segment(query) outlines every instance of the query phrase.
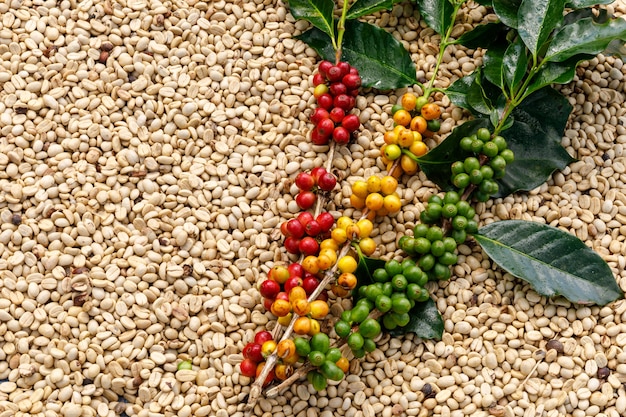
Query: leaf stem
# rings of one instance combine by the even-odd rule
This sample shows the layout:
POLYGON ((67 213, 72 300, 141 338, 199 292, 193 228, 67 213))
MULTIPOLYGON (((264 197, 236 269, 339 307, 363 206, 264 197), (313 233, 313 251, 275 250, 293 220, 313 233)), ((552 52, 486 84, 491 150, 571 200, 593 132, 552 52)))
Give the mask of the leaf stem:
POLYGON ((342 44, 343 38, 345 31, 345 24, 348 8, 349 0, 343 0, 343 5, 341 17, 338 23, 337 29, 338 33, 336 44, 334 45, 336 50, 336 64, 341 61, 342 49, 342 44))
POLYGON ((446 48, 453 43, 449 41, 453 29, 457 14, 460 8, 463 3, 462 1, 454 1, 453 4, 454 10, 452 16, 452 20, 450 25, 447 29, 441 40, 439 47, 439 52, 437 57, 437 61, 432 75, 424 92, 424 96, 428 97, 435 91, 434 87, 434 83, 437 77, 438 72, 443 60, 443 56, 446 48))

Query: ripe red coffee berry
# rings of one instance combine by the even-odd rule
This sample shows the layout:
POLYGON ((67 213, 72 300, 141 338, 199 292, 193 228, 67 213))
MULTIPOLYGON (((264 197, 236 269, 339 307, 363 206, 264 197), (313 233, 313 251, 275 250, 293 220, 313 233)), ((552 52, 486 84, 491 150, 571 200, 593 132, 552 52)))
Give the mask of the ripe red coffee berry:
POLYGON ((346 129, 343 127, 336 127, 333 132, 333 140, 340 144, 345 144, 349 143, 350 139, 350 132, 346 129))
POLYGON ((257 367, 257 363, 248 358, 245 358, 240 364, 240 366, 241 374, 247 377, 252 378, 256 376, 257 367))
POLYGON ((321 73, 325 78, 326 76, 328 71, 333 65, 330 61, 324 60, 325 61, 321 61, 318 67, 319 73, 321 73))
POLYGON ((283 244, 288 253, 295 254, 299 254, 300 252, 299 245, 300 241, 301 240, 292 236, 288 236, 285 240, 283 244))
POLYGON ((290 274, 290 277, 296 276, 297 277, 304 277, 305 272, 301 264, 297 263, 291 263, 287 268, 290 274))
POLYGON ((296 186, 301 190, 304 191, 308 191, 312 189, 314 187, 316 182, 312 175, 306 172, 300 172, 296 177, 295 182, 296 186))
MULTIPOLYGON (((282 300, 289 301, 289 297, 287 292, 286 291, 282 291, 276 296, 276 300, 282 300)), ((290 277, 285 283, 285 285, 287 285, 287 281, 290 281, 288 280, 294 277, 290 277)))
POLYGON ((264 308, 268 311, 272 311, 271 310, 272 305, 275 300, 273 299, 263 298, 263 304, 264 308))
POLYGON ((302 225, 304 228, 311 221, 315 219, 312 213, 308 212, 300 212, 296 218, 302 225))
POLYGON ((336 66, 331 66, 328 70, 326 75, 328 79, 332 82, 335 82, 341 80, 341 78, 346 74, 343 74, 343 72, 340 67, 336 66))
POLYGON ((318 183, 320 177, 328 172, 327 171, 324 167, 319 166, 321 167, 316 167, 312 169, 310 173, 314 178, 317 184, 317 181, 318 183))
POLYGON ((333 105, 336 107, 340 107, 341 108, 345 111, 347 112, 351 110, 353 106, 351 105, 352 101, 350 98, 355 99, 345 94, 341 94, 341 95, 336 96, 333 101, 333 105))
POLYGON ((289 234, 286 236, 291 236, 298 239, 304 236, 304 235, 306 231, 304 227, 301 223, 301 222, 296 219, 290 219, 287 223, 287 230, 289 234))
POLYGON ((243 354, 244 358, 252 360, 257 363, 263 360, 261 349, 261 344, 256 343, 254 342, 250 342, 245 346, 243 350, 243 354))
POLYGON ((342 82, 347 88, 351 90, 358 89, 361 85, 362 81, 359 75, 353 74, 348 74, 343 77, 342 82))
POLYGON ((285 286, 284 284, 285 290, 284 292, 287 296, 287 301, 289 301, 289 299, 288 295, 291 291, 293 288, 297 287, 302 286, 303 282, 303 279, 299 277, 292 277, 286 281, 285 286))
POLYGON ((348 74, 349 74, 351 67, 349 63, 344 61, 342 61, 338 63, 337 66, 338 67, 340 68, 342 77, 348 74))
POLYGON ((303 281, 302 287, 303 287, 307 295, 308 295, 312 294, 319 285, 320 284, 320 280, 312 276, 306 277, 303 281))
POLYGON ((313 237, 307 236, 300 240, 299 244, 299 248, 301 253, 307 256, 312 255, 316 255, 319 251, 319 245, 317 241, 313 237))
POLYGON ((353 132, 357 130, 360 126, 360 122, 358 117, 354 114, 350 114, 346 116, 345 116, 343 120, 342 121, 341 126, 348 130, 349 132, 353 132))
POLYGON ((331 84, 329 90, 331 95, 336 96, 342 94, 346 94, 347 92, 347 87, 344 83, 340 82, 336 82, 331 84))
POLYGON ((320 73, 318 73, 313 76, 313 85, 316 86, 320 85, 325 83, 325 76, 320 73))
POLYGON ((329 231, 332 227, 335 221, 333 215, 328 212, 321 212, 316 218, 317 223, 321 226, 323 232, 329 231))
POLYGON ((259 290, 262 296, 268 299, 274 299, 281 289, 279 284, 277 282, 270 279, 267 279, 261 283, 259 290))
POLYGON ((316 126, 321 120, 328 119, 330 116, 329 112, 325 109, 321 107, 317 107, 313 113, 311 117, 311 120, 316 126))
POLYGON ((335 126, 334 123, 331 119, 324 119, 319 122, 317 128, 322 136, 327 136, 331 135, 333 131, 335 126))
POLYGON ((272 334, 268 331, 264 330, 265 331, 260 331, 256 333, 255 337, 254 342, 260 345, 261 345, 267 341, 272 340, 273 340, 273 338, 272 334))
POLYGON ((321 226, 316 220, 311 220, 313 221, 308 222, 306 226, 305 227, 306 232, 309 236, 314 237, 318 236, 322 231, 322 227, 321 226))
POLYGON ((330 110, 333 106, 333 98, 330 94, 326 93, 318 97, 317 98, 317 102, 319 106, 327 110, 330 110))
POLYGON ((316 196, 313 192, 309 191, 303 191, 297 194, 295 199, 298 206, 303 210, 307 210, 315 204, 316 200, 316 196))
POLYGON ((325 136, 320 133, 318 128, 315 128, 311 133, 311 142, 315 145, 324 146, 322 145, 327 145, 329 142, 330 137, 329 136, 325 136))
POLYGON ((332 173, 326 172, 318 178, 317 182, 320 189, 324 191, 331 191, 335 188, 337 181, 335 177, 332 173))
POLYGON ((341 123, 343 120, 345 116, 345 111, 339 107, 335 107, 330 111, 329 115, 330 119, 335 123, 341 123))

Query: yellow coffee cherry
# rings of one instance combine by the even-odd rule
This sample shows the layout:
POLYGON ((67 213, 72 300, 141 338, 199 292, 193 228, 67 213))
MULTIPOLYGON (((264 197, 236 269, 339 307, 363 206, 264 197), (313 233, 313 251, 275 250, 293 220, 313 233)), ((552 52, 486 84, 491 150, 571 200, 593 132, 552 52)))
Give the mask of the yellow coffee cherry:
POLYGON ((367 180, 367 187, 368 193, 375 193, 380 191, 380 178, 376 176, 370 176, 367 180))
POLYGON ((362 199, 366 198, 368 194, 368 189, 367 191, 368 186, 366 181, 358 180, 352 185, 352 193, 358 197, 362 199))
POLYGON ((373 224, 370 220, 365 218, 365 219, 358 220, 357 225, 360 231, 360 237, 363 238, 369 237, 373 229, 373 224))
POLYGON ((366 201, 366 206, 369 210, 373 210, 376 211, 383 207, 383 197, 381 194, 377 193, 372 193, 367 196, 366 201))
POLYGON ((345 273, 353 273, 357 268, 358 264, 354 257, 350 256, 351 255, 346 255, 337 261, 337 266, 340 272, 345 273))
POLYGON ((381 179, 381 191, 384 195, 388 195, 392 194, 396 191, 398 184, 398 183, 397 179, 392 176, 387 175, 381 179))
POLYGON ((350 218, 346 216, 342 216, 337 219, 337 228, 344 229, 346 229, 349 225, 353 223, 353 220, 350 218))
POLYGON ((389 213, 393 213, 398 212, 401 208, 402 205, 401 200, 397 195, 392 194, 384 197, 384 207, 389 213))
POLYGON ((365 256, 369 256, 373 254, 374 253, 376 249, 376 245, 375 241, 371 238, 367 237, 362 239, 359 242, 359 247, 361 251, 365 256))

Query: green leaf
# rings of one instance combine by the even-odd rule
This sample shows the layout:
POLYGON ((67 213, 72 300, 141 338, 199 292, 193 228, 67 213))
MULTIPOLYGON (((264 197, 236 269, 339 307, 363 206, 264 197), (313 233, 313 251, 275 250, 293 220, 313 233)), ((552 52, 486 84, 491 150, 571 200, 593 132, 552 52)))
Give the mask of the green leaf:
POLYGON ((440 188, 446 191, 452 189, 453 186, 450 181, 451 175, 451 164, 456 161, 460 160, 464 160, 467 155, 465 151, 460 148, 459 143, 461 139, 474 133, 481 127, 491 128, 489 120, 485 118, 481 118, 468 121, 457 127, 436 147, 423 156, 419 158, 419 164, 421 169, 431 181, 435 182, 440 188))
POLYGON ((446 90, 446 95, 450 100, 454 104, 460 107, 471 111, 473 110, 467 101, 467 95, 470 89, 476 78, 480 73, 480 69, 472 73, 458 79, 449 86, 446 90))
POLYGON ((294 18, 306 20, 325 33, 329 36, 334 39, 334 27, 333 14, 334 4, 333 0, 289 0, 289 7, 294 18))
POLYGON ((467 93, 467 102, 471 108, 482 114, 488 115, 492 112, 493 106, 490 100, 487 96, 480 82, 480 77, 477 77, 467 93))
POLYGON ((527 71, 528 67, 528 58, 526 54, 526 49, 520 38, 519 38, 507 48, 502 59, 502 76, 507 86, 508 85, 513 96, 520 86, 527 71))
POLYGON ((355 20, 346 21, 346 31, 344 37, 342 49, 342 58, 358 69, 364 86, 385 90, 395 89, 412 85, 417 82, 415 65, 409 54, 400 42, 395 39, 390 33, 373 25, 355 20))
POLYGON ((379 268, 384 268, 385 264, 384 260, 375 258, 371 258, 361 255, 363 254, 358 250, 358 261, 357 268, 355 272, 355 276, 357 277, 357 285, 352 292, 355 298, 355 300, 358 299, 359 288, 374 283, 372 275, 375 270, 379 268))
POLYGON ((554 29, 562 20, 565 0, 522 0, 518 13, 518 33, 533 56, 537 56, 540 48, 546 41, 554 29))
POLYGON ((372 14, 378 11, 391 9, 393 5, 404 0, 357 0, 350 8, 346 16, 347 19, 356 19, 360 17, 372 14))
POLYGON ((389 332, 393 336, 400 336, 409 333, 414 333, 419 337, 423 339, 433 339, 440 340, 444 330, 444 321, 435 303, 431 298, 426 301, 421 303, 417 303, 409 312, 411 318, 408 324, 401 328, 397 328, 389 332))
POLYGON ((615 40, 610 42, 606 49, 603 52, 604 55, 610 55, 618 57, 624 61, 626 61, 626 44, 619 40, 615 40))
POLYGON ((444 35, 450 26, 454 24, 454 7, 449 0, 415 0, 416 3, 420 12, 420 14, 427 24, 440 35, 444 35))
POLYGON ((610 42, 616 39, 626 40, 626 20, 620 18, 601 24, 595 23, 592 18, 585 18, 564 27, 556 33, 546 52, 545 60, 555 62, 562 62, 578 54, 585 54, 596 55, 603 51, 608 46, 610 42))
POLYGON ((329 36, 318 28, 314 27, 299 35, 295 36, 295 38, 303 41, 316 51, 321 58, 333 62, 335 58, 335 52, 329 36))
POLYGON ((572 108, 567 99, 551 88, 547 87, 536 92, 523 101, 512 113, 515 121, 510 129, 503 135, 506 139, 510 149, 515 153, 515 161, 507 165, 505 177, 499 180, 499 189, 498 197, 503 197, 519 190, 530 190, 544 183, 555 170, 562 169, 574 160, 560 144, 566 123, 572 108))
POLYGON ((593 304, 604 305, 623 297, 623 293, 618 286, 610 268, 602 258, 575 236, 554 227, 537 223, 517 220, 495 222, 480 229, 474 237, 489 256, 502 268, 513 275, 530 283, 537 292, 548 297, 562 295, 571 301, 580 304, 593 304))
POLYGON ((502 62, 505 52, 505 48, 499 45, 497 45, 486 52, 483 58, 483 63, 482 70, 485 77, 489 82, 503 90, 504 90, 504 85, 502 71, 502 62))
POLYGON ((591 7, 595 5, 604 5, 613 3, 616 0, 572 0, 567 2, 566 6, 567 8, 578 9, 584 8, 591 7))
POLYGON ((516 29, 518 25, 518 11, 522 0, 493 0, 493 5, 494 11, 499 18, 507 26, 516 29))
POLYGON ((544 64, 534 77, 532 82, 528 87, 525 94, 529 95, 542 88, 554 84, 566 84, 573 80, 576 74, 576 68, 580 62, 594 57, 594 55, 577 55, 563 62, 548 62, 544 64))
POLYGON ((478 25, 470 31, 463 33, 459 38, 454 41, 455 44, 460 44, 470 49, 483 48, 488 49, 495 43, 500 41, 507 29, 503 23, 499 22, 491 22, 486 24, 478 25))

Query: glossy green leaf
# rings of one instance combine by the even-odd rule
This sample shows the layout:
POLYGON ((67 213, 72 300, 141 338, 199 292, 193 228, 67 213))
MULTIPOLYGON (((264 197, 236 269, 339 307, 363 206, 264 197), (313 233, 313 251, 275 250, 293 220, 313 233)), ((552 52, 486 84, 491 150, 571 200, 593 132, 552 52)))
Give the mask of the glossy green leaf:
POLYGON ((288 0, 290 12, 295 17, 293 18, 306 20, 325 33, 332 38, 334 38, 334 22, 333 20, 334 0, 288 0))
POLYGON ((585 18, 569 25, 565 26, 555 34, 546 52, 545 60, 555 62, 562 62, 578 54, 585 54, 596 55, 603 51, 610 43, 616 39, 626 40, 626 20, 621 18, 609 21, 603 24, 595 23, 592 18, 585 18))
POLYGON ((463 160, 467 157, 467 153, 460 148, 459 143, 461 139, 474 133, 481 127, 491 128, 489 120, 485 118, 481 118, 468 121, 457 127, 436 147, 431 150, 425 155, 419 158, 419 165, 421 169, 426 175, 428 179, 436 183, 442 189, 446 191, 452 189, 453 187, 450 181, 451 173, 451 164, 456 161, 463 160))
POLYGON ((318 28, 314 27, 310 29, 295 37, 295 38, 303 41, 316 51, 321 58, 329 61, 334 62, 335 58, 335 52, 329 36, 318 28))
POLYGON ((469 91, 477 76, 479 76, 480 72, 481 71, 477 70, 470 74, 465 76, 458 79, 449 86, 446 90, 446 95, 450 100, 455 105, 468 110, 473 111, 473 110, 467 101, 467 95, 469 91))
POLYGON ((547 87, 529 96, 513 111, 514 123, 503 135, 506 139, 510 149, 515 153, 515 161, 507 165, 505 177, 498 180, 500 189, 497 197, 503 197, 519 190, 530 190, 544 183, 555 170, 563 169, 574 160, 560 144, 566 123, 572 108, 567 99, 551 88, 547 87))
POLYGON ((436 32, 441 35, 445 34, 449 27, 454 24, 455 15, 453 17, 454 7, 449 0, 415 0, 422 17, 428 25, 430 27, 436 32))
POLYGON ((616 0, 569 0, 566 5, 567 8, 578 9, 584 8, 591 7, 595 5, 604 5, 613 3, 616 0))
POLYGON ((349 19, 356 19, 360 17, 369 15, 382 10, 387 10, 391 9, 393 5, 404 0, 358 0, 349 8, 346 18, 349 19))
POLYGON ((522 0, 518 13, 518 33, 533 56, 537 56, 540 48, 548 38, 557 25, 562 21, 565 0, 522 0))
POLYGON ((573 80, 576 74, 576 68, 581 61, 593 58, 594 55, 577 55, 563 62, 549 62, 545 63, 534 77, 532 81, 529 85, 525 93, 529 95, 542 88, 554 84, 566 84, 573 80))
POLYGON ((493 105, 487 96, 480 82, 480 78, 477 78, 472 85, 469 90, 466 98, 468 103, 471 108, 482 114, 486 115, 490 114, 493 109, 493 105))
POLYGON ((358 261, 357 268, 355 272, 355 276, 357 277, 357 285, 352 292, 356 300, 358 298, 359 288, 374 283, 372 275, 375 270, 379 268, 384 268, 385 264, 384 260, 375 258, 371 258, 364 256, 359 251, 359 256, 358 261))
POLYGON ((539 223, 517 220, 495 222, 481 228, 474 237, 488 255, 492 259, 502 268, 513 275, 530 283, 537 293, 549 297, 562 295, 571 301, 580 304, 593 304, 604 305, 624 296, 618 285, 609 266, 599 255, 574 236, 557 228, 539 223))
POLYGON ((603 52, 604 55, 610 55, 618 57, 624 61, 626 61, 626 43, 620 40, 615 40, 610 42, 606 49, 603 52))
POLYGON ((344 37, 342 51, 342 58, 358 69, 364 86, 376 88, 382 90, 389 90, 408 86, 416 83, 416 67, 409 54, 400 42, 395 39, 391 34, 375 26, 356 20, 346 21, 346 31, 344 37))
POLYGON ((400 336, 409 333, 414 333, 419 337, 423 339, 433 339, 440 340, 444 330, 444 321, 435 303, 431 298, 426 301, 417 304, 408 312, 411 318, 409 322, 406 326, 399 328, 399 327, 389 332, 393 336, 400 336))
POLYGON ((504 56, 505 50, 501 45, 497 45, 486 52, 483 58, 483 64, 482 69, 484 76, 489 82, 503 90, 504 90, 504 84, 502 72, 502 61, 504 56))
POLYGON ((600 9, 597 14, 594 13, 594 9, 590 8, 582 9, 575 10, 570 12, 565 15, 561 24, 556 29, 559 30, 564 26, 571 24, 583 19, 588 18, 592 18, 595 23, 605 23, 611 19, 612 17, 607 11, 606 9, 600 9))
POLYGON ((499 18, 505 25, 515 29, 518 25, 518 11, 522 0, 493 0, 493 5, 494 11, 499 18))
POLYGON ((526 48, 519 37, 516 41, 509 45, 504 54, 502 60, 502 76, 509 89, 513 94, 511 96, 519 89, 528 69, 528 57, 526 54, 526 48))
POLYGON ((506 33, 507 28, 502 22, 491 22, 486 24, 478 25, 470 31, 466 32, 453 42, 459 44, 471 49, 482 48, 488 49, 495 43, 500 41, 500 40, 506 33))

